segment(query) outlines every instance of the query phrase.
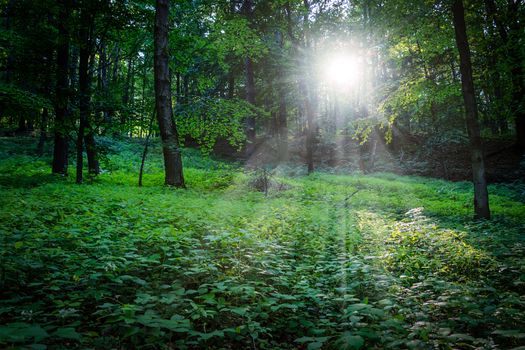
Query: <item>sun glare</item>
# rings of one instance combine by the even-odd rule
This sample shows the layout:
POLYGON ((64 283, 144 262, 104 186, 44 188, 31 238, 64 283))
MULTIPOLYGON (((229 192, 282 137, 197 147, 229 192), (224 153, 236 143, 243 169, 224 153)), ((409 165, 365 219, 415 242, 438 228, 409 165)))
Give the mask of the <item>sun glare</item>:
POLYGON ((354 86, 359 82, 363 67, 358 57, 349 55, 340 54, 326 58, 324 65, 324 80, 331 85, 338 87, 350 87, 354 86))

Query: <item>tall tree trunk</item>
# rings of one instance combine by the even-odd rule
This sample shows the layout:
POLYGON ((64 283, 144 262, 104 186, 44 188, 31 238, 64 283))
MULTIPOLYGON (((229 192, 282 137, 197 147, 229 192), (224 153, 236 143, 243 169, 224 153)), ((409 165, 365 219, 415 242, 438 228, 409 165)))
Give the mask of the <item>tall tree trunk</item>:
MULTIPOLYGON (((143 130, 143 126, 145 122, 147 117, 146 108, 146 94, 147 76, 148 78, 147 71, 147 55, 144 55, 144 60, 142 72, 142 93, 141 99, 142 97, 141 108, 141 138, 142 136, 143 130)), ((178 100, 177 103, 179 103, 178 100)))
MULTIPOLYGON (((255 96, 255 88, 253 67, 253 63, 250 57, 245 58, 246 90, 246 101, 255 106, 256 101, 255 96)), ((246 156, 249 157, 254 153, 255 149, 256 136, 255 125, 255 118, 251 115, 246 118, 245 125, 247 141, 246 148, 246 156)))
MULTIPOLYGON (((120 56, 120 49, 118 41, 113 48, 110 61, 107 65, 109 69, 108 76, 108 94, 109 92, 109 85, 113 88, 117 86, 118 80, 118 72, 120 56), (111 63, 113 64, 111 67, 111 63)), ((113 137, 118 137, 119 135, 118 129, 114 120, 115 108, 112 100, 110 107, 107 111, 107 120, 111 120, 113 131, 113 137)))
POLYGON ((68 151, 67 128, 66 122, 69 96, 68 89, 69 41, 69 34, 65 26, 68 18, 69 13, 68 2, 62 1, 58 21, 58 36, 57 65, 55 101, 54 147, 53 151, 52 172, 56 174, 68 175, 68 151))
POLYGON ((122 99, 122 104, 124 109, 121 114, 121 127, 125 129, 127 125, 129 117, 129 112, 128 114, 130 101, 131 86, 133 81, 133 60, 132 56, 130 56, 127 63, 128 65, 128 70, 127 70, 123 96, 122 99))
POLYGON ((180 72, 176 72, 176 99, 175 97, 176 103, 178 103, 180 98, 181 92, 181 76, 180 72))
POLYGON ((28 128, 26 124, 26 115, 27 114, 23 113, 19 116, 18 122, 18 126, 16 130, 16 134, 19 135, 23 135, 27 134, 28 130, 28 128))
POLYGON ((103 115, 103 119, 109 128, 113 127, 111 126, 112 122, 110 114, 107 105, 109 101, 109 95, 108 72, 108 66, 106 43, 103 40, 100 45, 99 62, 100 80, 99 84, 101 89, 104 100, 103 115))
POLYGON ((87 133, 84 138, 84 140, 86 147, 86 151, 88 163, 88 173, 91 175, 96 175, 100 174, 100 166, 99 162, 97 158, 97 151, 96 144, 94 136, 95 136, 95 132, 91 126, 88 118, 86 123, 86 127, 87 133))
MULTIPOLYGON (((277 126, 278 146, 279 158, 282 162, 288 158, 288 137, 287 114, 286 98, 285 79, 285 71, 283 66, 279 66, 279 70, 278 93, 279 106, 276 125, 277 126)), ((283 54, 284 46, 284 42, 282 32, 278 31, 276 33, 276 41, 279 46, 281 54, 283 54)))
POLYGON ((76 144, 76 183, 80 185, 83 181, 83 151, 85 132, 89 110, 89 83, 88 79, 89 59, 89 36, 88 28, 86 28, 87 15, 83 8, 81 15, 81 19, 79 35, 80 39, 79 66, 78 74, 79 80, 79 118, 80 118, 76 144))
POLYGON ((44 151, 44 147, 46 140, 46 133, 48 118, 48 111, 47 107, 44 107, 41 116, 40 130, 39 141, 37 147, 37 154, 40 158, 43 155, 44 151))
MULTIPOLYGON (((52 85, 53 60, 52 62, 53 52, 53 47, 50 45, 44 57, 46 62, 45 66, 46 74, 45 73, 43 92, 46 96, 51 96, 52 85)), ((47 130, 49 119, 49 109, 46 107, 44 107, 40 116, 40 130, 39 141, 37 147, 37 154, 40 158, 44 153, 44 146, 47 139, 47 130)), ((51 14, 48 14, 48 23, 52 23, 52 18, 51 14)))
POLYGON ((277 119, 279 147, 279 157, 282 162, 288 158, 288 136, 287 117, 287 113, 286 98, 284 89, 281 82, 279 94, 279 109, 277 119))
POLYGON ((230 69, 228 73, 228 79, 227 98, 229 99, 233 99, 235 94, 235 75, 233 69, 233 67, 230 67, 230 69))
POLYGON ((307 127, 306 140, 306 156, 308 175, 314 171, 314 161, 313 157, 314 153, 315 131, 315 122, 314 118, 316 113, 316 100, 314 100, 314 96, 315 90, 313 86, 313 81, 311 78, 312 69, 309 55, 310 47, 310 42, 308 32, 309 26, 310 4, 308 0, 303 0, 303 4, 306 10, 303 14, 303 22, 305 26, 304 43, 305 52, 304 55, 304 67, 307 79, 303 82, 304 86, 305 110, 307 119, 306 122, 307 127))
POLYGON ((85 135, 84 140, 86 148, 86 152, 88 163, 88 175, 96 175, 100 174, 100 166, 99 162, 97 158, 97 151, 95 139, 95 135, 96 129, 92 127, 90 119, 92 115, 91 106, 91 86, 92 76, 90 72, 94 72, 94 57, 93 52, 94 48, 93 41, 93 29, 94 23, 93 20, 90 24, 89 41, 88 40, 89 46, 88 45, 89 53, 89 58, 87 81, 88 111, 87 109, 86 128, 87 134, 85 135))
POLYGON ((157 118, 161 135, 163 149, 165 173, 165 184, 169 186, 184 187, 183 166, 177 131, 173 116, 171 91, 169 65, 168 34, 169 0, 156 0, 155 26, 154 39, 154 67, 156 104, 157 118))
MULTIPOLYGON (((246 89, 246 98, 247 102, 255 106, 256 102, 256 98, 254 77, 253 62, 251 57, 245 57, 245 67, 246 89)), ((256 136, 255 123, 255 119, 253 115, 247 117, 245 123, 246 136, 247 140, 245 153, 248 158, 254 153, 255 149, 256 136)), ((244 0, 243 7, 243 11, 247 20, 251 26, 252 18, 252 0, 244 0)))
POLYGON ((90 62, 93 46, 93 42, 92 38, 93 32, 93 16, 88 9, 81 9, 81 25, 79 34, 80 38, 79 75, 79 112, 80 120, 79 129, 77 137, 77 157, 76 182, 80 184, 83 180, 83 144, 85 141, 88 161, 88 172, 92 175, 96 175, 100 173, 99 164, 96 157, 96 147, 94 137, 94 131, 90 126, 89 118, 91 111, 91 75, 90 62))
POLYGON ((313 157, 315 136, 314 129, 315 128, 314 123, 314 115, 315 113, 313 109, 312 100, 311 94, 307 90, 305 98, 305 108, 307 119, 306 149, 306 155, 308 175, 314 171, 314 162, 313 157))
POLYGON ((470 142, 472 168, 473 172, 474 194, 474 204, 475 214, 477 218, 489 219, 490 215, 489 202, 483 155, 482 144, 478 119, 478 115, 475 92, 472 74, 470 51, 466 30, 463 1, 461 0, 454 0, 452 7, 454 25, 456 42, 460 57, 460 65, 462 89, 466 113, 466 121, 470 142))
POLYGON ((113 85, 117 84, 118 78, 118 72, 120 56, 120 48, 117 42, 113 50, 113 62, 112 75, 111 80, 113 85))

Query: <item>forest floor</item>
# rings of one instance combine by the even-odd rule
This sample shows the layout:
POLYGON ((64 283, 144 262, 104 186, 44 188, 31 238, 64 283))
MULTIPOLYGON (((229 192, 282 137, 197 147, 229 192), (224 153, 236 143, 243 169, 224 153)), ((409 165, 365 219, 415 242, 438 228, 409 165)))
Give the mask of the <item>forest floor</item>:
POLYGON ((141 144, 100 140, 108 151, 102 162, 104 173, 80 186, 73 183, 74 179, 49 175, 49 151, 41 159, 32 155, 35 139, 1 138, 0 149, 0 346, 33 349, 78 348, 348 349, 525 349, 525 183, 490 185, 492 221, 472 221, 472 184, 384 173, 337 175, 319 172, 309 176, 292 176, 244 171, 239 165, 202 157, 197 150, 183 150, 187 189, 164 188, 160 150, 155 146, 148 160, 143 188, 136 187, 141 144))

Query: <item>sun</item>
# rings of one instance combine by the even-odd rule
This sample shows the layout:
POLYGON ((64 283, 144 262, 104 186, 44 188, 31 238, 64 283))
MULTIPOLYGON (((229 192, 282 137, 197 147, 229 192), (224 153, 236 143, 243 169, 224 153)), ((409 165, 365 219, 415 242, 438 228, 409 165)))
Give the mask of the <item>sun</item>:
POLYGON ((323 73, 323 78, 328 84, 338 88, 347 87, 353 87, 359 83, 363 69, 363 65, 359 57, 346 54, 338 54, 336 55, 327 57, 322 65, 324 66, 323 73))

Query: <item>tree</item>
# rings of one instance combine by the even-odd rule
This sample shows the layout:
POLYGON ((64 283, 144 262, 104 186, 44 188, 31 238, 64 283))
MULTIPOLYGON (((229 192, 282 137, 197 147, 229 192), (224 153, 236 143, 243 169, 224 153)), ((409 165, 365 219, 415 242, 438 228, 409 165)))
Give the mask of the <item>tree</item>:
POLYGON ((467 36, 464 12, 463 0, 454 0, 452 8, 455 36, 460 58, 460 68, 461 74, 462 90, 466 114, 466 121, 470 144, 474 189, 474 207, 476 218, 490 219, 490 215, 489 202, 482 146, 475 92, 472 73, 470 49, 467 36))
POLYGON ((61 1, 58 20, 58 38, 57 61, 56 92, 55 90, 55 130, 52 168, 52 172, 58 174, 67 175, 68 169, 68 144, 67 125, 69 94, 68 72, 69 62, 69 46, 70 40, 69 33, 66 27, 69 17, 69 11, 68 0, 61 1))
MULTIPOLYGON (((254 77, 254 71, 253 62, 252 58, 248 55, 245 59, 245 67, 246 89, 246 99, 249 104, 256 105, 256 95, 254 77)), ((246 137, 247 141, 246 150, 246 156, 249 157, 254 153, 256 140, 255 119, 253 116, 249 116, 246 120, 246 137)), ((252 0, 244 0, 243 7, 243 11, 249 23, 251 24, 253 20, 252 0)))
POLYGON ((169 0, 156 0, 154 40, 154 66, 155 86, 156 108, 157 118, 160 130, 163 151, 165 172, 165 184, 169 186, 184 187, 183 166, 176 125, 173 116, 169 65, 168 34, 169 0))

